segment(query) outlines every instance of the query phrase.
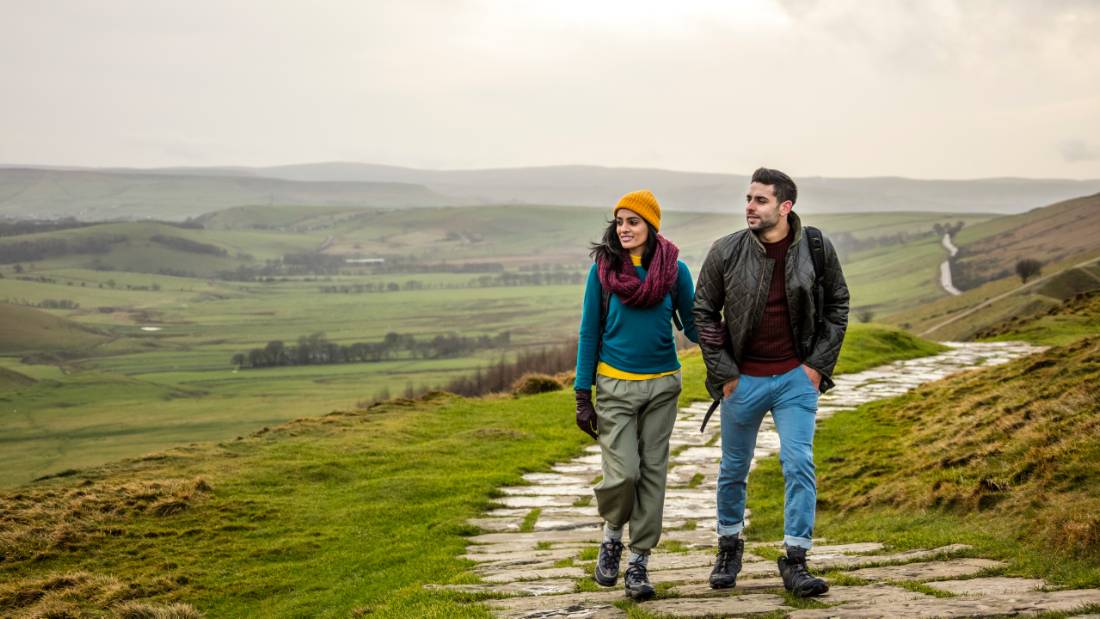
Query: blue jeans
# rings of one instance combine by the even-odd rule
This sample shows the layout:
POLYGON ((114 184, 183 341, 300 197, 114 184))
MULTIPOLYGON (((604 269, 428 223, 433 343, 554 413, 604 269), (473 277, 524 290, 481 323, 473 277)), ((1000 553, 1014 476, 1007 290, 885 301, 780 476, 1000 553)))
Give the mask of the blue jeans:
POLYGON ((780 461, 785 482, 784 543, 789 546, 811 548, 816 505, 816 479, 813 458, 813 440, 819 392, 800 365, 784 374, 763 377, 742 375, 733 394, 722 401, 720 410, 722 454, 717 487, 718 535, 738 534, 744 527, 748 475, 759 428, 765 414, 771 410, 780 441, 780 461))

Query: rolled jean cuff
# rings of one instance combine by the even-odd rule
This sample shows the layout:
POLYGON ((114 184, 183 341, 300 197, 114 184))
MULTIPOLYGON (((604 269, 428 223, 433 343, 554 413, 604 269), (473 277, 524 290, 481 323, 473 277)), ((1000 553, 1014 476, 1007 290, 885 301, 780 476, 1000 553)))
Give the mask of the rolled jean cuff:
POLYGON ((788 547, 800 547, 809 551, 812 547, 812 539, 803 537, 785 536, 784 539, 784 545, 788 547))
POLYGON ((719 522, 716 528, 718 536, 730 536, 739 534, 744 528, 744 521, 731 525, 723 525, 719 522))

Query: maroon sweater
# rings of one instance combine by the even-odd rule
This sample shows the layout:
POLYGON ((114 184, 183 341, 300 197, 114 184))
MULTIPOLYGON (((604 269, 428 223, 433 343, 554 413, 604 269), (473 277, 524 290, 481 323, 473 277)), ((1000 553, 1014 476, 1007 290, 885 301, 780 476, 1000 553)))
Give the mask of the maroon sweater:
POLYGON ((801 362, 795 350, 785 286, 785 260, 794 235, 792 229, 784 240, 773 243, 762 243, 769 259, 773 260, 774 264, 767 301, 762 319, 757 330, 750 336, 740 368, 740 373, 752 376, 766 376, 784 373, 799 366, 801 362))

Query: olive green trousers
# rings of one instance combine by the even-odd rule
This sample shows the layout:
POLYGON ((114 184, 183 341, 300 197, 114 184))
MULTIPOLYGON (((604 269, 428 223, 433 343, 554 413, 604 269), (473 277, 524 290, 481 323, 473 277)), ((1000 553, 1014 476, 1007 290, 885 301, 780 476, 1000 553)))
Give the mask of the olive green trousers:
POLYGON ((612 527, 617 529, 629 523, 629 547, 632 552, 645 555, 660 542, 669 454, 669 441, 676 418, 678 397, 681 391, 681 376, 679 372, 673 375, 638 381, 623 380, 597 376, 595 405, 602 458, 603 479, 594 489, 600 515, 612 527))

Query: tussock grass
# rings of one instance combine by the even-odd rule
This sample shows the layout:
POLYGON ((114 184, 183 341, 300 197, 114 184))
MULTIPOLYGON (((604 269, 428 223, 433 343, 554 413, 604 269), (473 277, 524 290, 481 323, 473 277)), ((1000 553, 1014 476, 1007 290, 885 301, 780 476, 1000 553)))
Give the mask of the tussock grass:
MULTIPOLYGON (((932 547, 959 542, 973 544, 977 555, 1009 560, 1008 574, 1041 577, 1065 586, 1098 586, 1100 580, 1100 446, 1100 337, 1094 336, 1004 365, 965 373, 920 388, 904 396, 835 415, 819 428, 815 443, 819 492, 817 533, 834 540, 882 540, 900 548, 932 547)), ((749 490, 754 519, 748 535, 758 539, 774 539, 782 534, 782 478, 777 459, 767 459, 753 472, 749 490)))

